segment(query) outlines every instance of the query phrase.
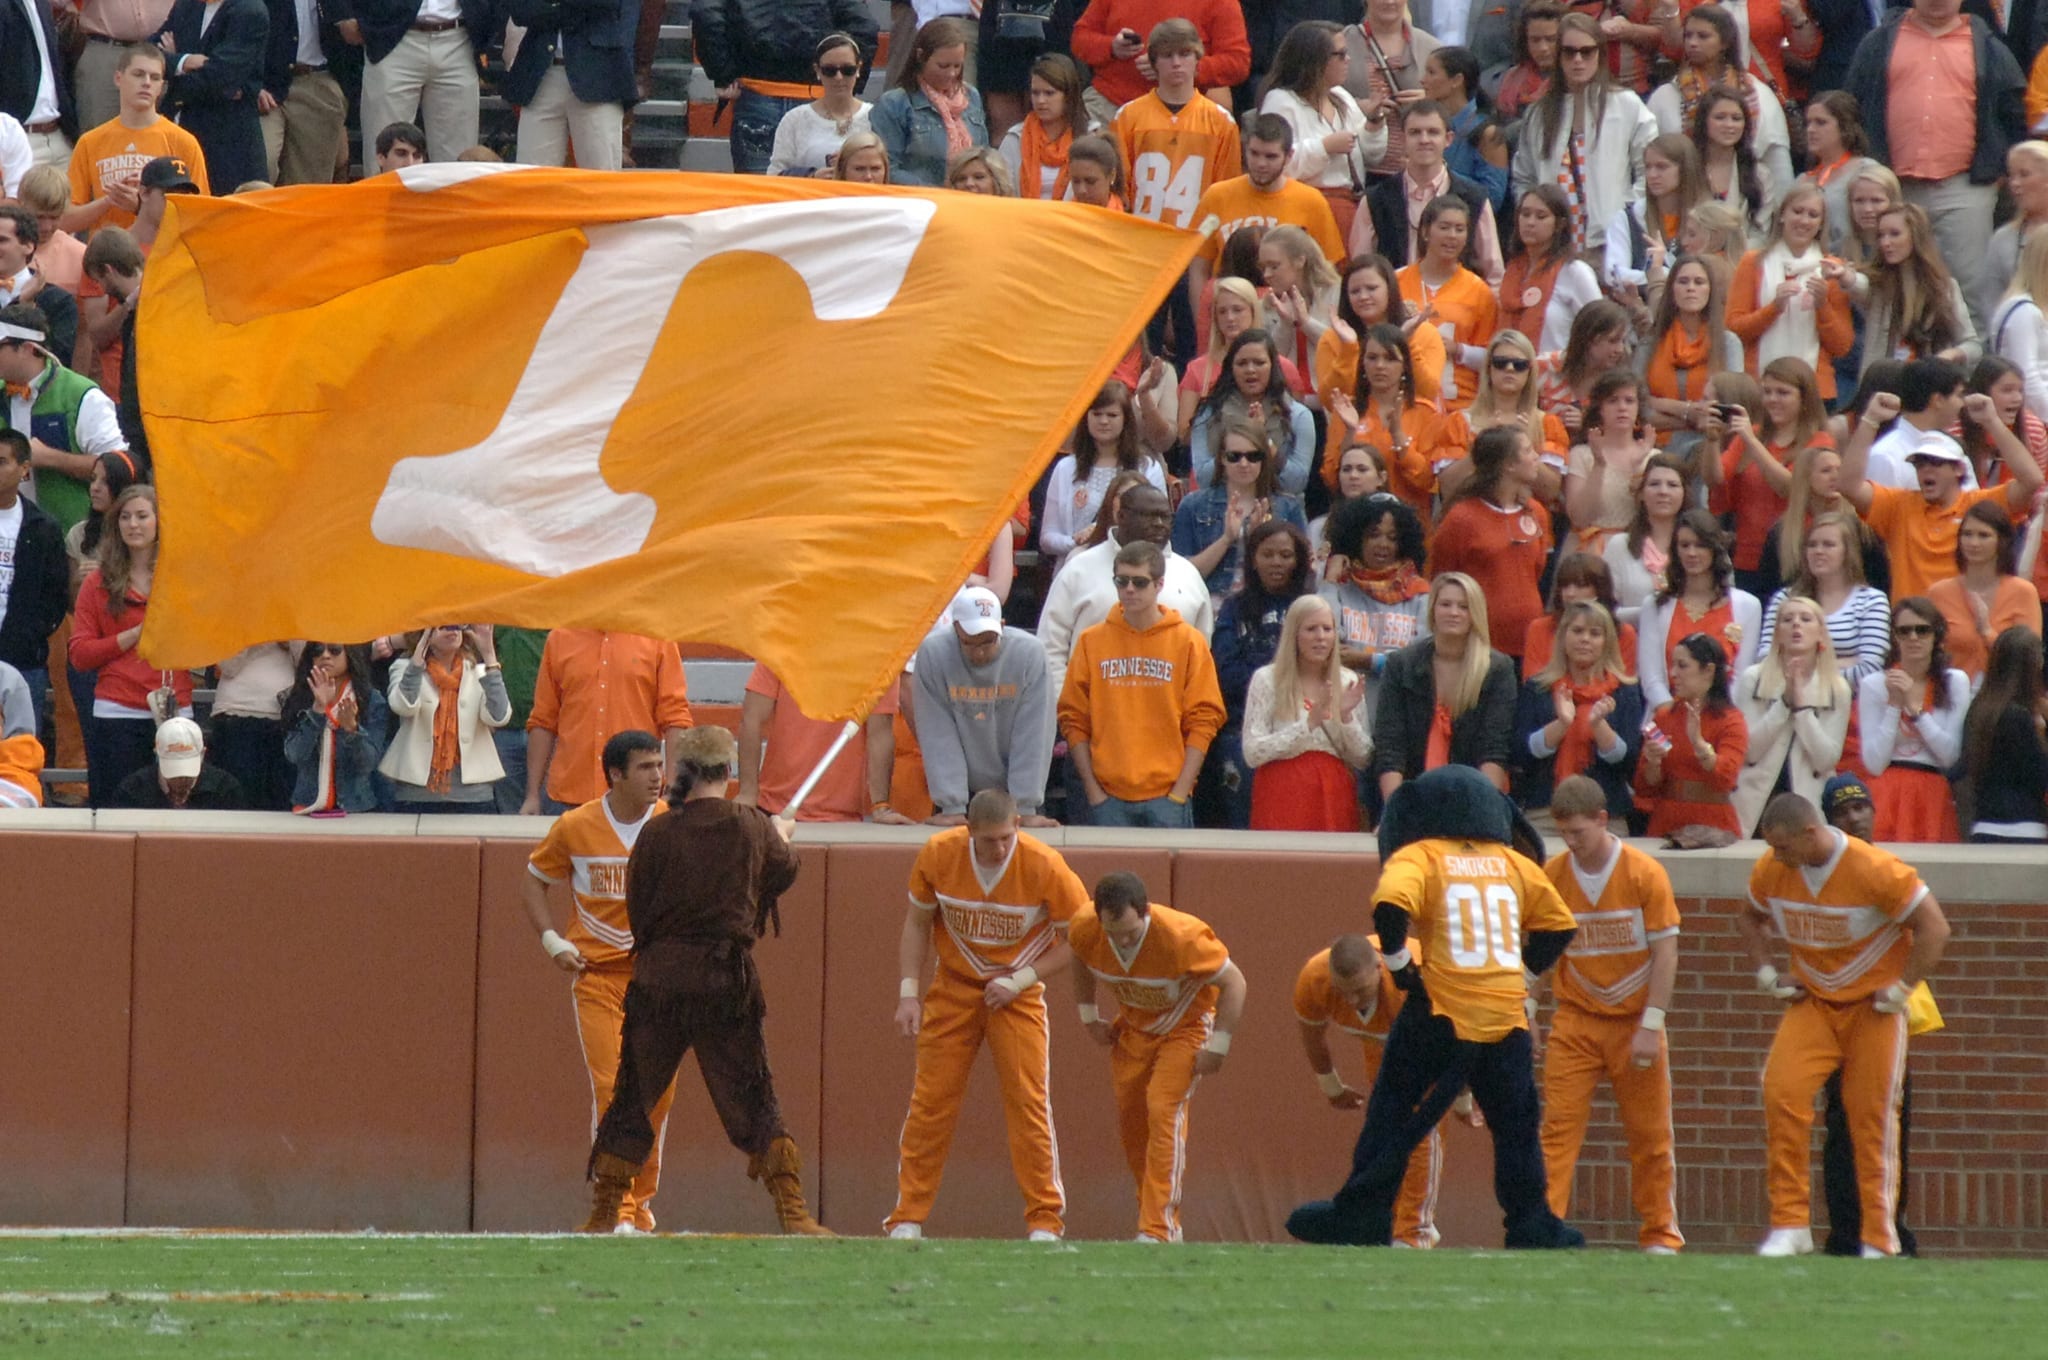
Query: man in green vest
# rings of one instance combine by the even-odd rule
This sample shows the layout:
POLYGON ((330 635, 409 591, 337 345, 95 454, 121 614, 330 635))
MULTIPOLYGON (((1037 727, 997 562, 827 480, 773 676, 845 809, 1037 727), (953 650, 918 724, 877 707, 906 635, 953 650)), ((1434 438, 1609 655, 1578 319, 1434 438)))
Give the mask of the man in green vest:
POLYGON ((90 380, 64 366, 47 348, 48 327, 43 312, 31 303, 0 307, 0 383, 4 383, 4 395, 0 395, 0 429, 16 429, 28 435, 31 443, 31 479, 22 489, 66 531, 88 515, 90 478, 99 455, 128 447, 120 431, 115 404, 90 380))

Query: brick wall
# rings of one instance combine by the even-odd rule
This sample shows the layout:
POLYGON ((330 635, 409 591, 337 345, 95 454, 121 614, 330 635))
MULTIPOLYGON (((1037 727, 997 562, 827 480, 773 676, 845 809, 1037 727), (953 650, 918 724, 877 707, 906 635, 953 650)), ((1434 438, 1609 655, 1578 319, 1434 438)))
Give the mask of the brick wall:
MULTIPOLYGON (((2048 1253, 2048 1019, 2042 981, 2048 974, 2048 903, 2000 904, 1953 900, 1945 905, 1955 935, 1932 985, 1948 1028, 1912 1043, 1912 1105, 1908 1214, 1924 1253, 2048 1253)), ((1754 1247, 1767 1225, 1760 1074, 1781 1007, 1756 993, 1735 927, 1736 900, 1682 895, 1681 964, 1670 1024, 1680 1223, 1691 1245, 1709 1249, 1754 1247)), ((1571 1218, 1593 1241, 1628 1244, 1636 1238, 1626 1148, 1605 1092, 1599 1096, 1576 1178, 1571 1218)), ((1815 1118, 1815 1224, 1825 1223, 1819 1176, 1820 1123, 1815 1118)))

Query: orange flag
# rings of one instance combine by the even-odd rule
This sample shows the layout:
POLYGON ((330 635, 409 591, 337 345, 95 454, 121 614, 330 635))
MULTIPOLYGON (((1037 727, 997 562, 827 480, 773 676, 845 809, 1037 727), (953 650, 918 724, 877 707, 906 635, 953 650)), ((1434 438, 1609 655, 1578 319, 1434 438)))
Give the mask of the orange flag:
POLYGON ((139 321, 140 390, 166 527, 141 651, 159 666, 204 666, 251 643, 290 638, 354 640, 449 620, 608 628, 738 648, 772 668, 808 715, 844 719, 870 707, 1029 489, 1199 245, 1194 234, 1071 204, 863 188, 786 178, 633 174, 436 164, 349 185, 177 201, 149 263, 139 321))

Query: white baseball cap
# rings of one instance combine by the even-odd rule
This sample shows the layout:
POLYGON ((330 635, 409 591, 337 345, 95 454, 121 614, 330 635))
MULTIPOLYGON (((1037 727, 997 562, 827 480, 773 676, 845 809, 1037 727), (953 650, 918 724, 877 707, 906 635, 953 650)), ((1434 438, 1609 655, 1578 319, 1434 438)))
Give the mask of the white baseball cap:
POLYGON ((1002 604, 993 591, 983 587, 965 587, 957 594, 947 611, 948 619, 968 636, 983 636, 1002 632, 1003 627, 1002 604))
POLYGON ((1967 466, 1967 459, 1959 442, 1947 434, 1940 431, 1928 431, 1922 434, 1918 442, 1904 457, 1909 462, 1922 458, 1950 462, 1967 466))
POLYGON ((196 777, 201 770, 205 748, 202 730, 195 721, 181 717, 168 720, 159 726, 155 739, 154 749, 160 775, 166 779, 196 777))

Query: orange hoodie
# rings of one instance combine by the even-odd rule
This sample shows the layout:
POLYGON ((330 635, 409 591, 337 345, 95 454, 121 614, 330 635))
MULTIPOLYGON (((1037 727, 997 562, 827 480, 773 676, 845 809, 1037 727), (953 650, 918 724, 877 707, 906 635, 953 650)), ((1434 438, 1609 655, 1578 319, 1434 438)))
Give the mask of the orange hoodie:
POLYGON ((1131 627, 1118 604, 1102 623, 1081 633, 1075 644, 1058 707, 1059 725, 1070 742, 1088 742, 1097 783, 1115 799, 1135 802, 1167 796, 1180 775, 1186 749, 1205 752, 1226 718, 1209 643, 1175 609, 1161 607, 1159 621, 1143 631, 1131 627))
POLYGON ((31 733, 24 733, 0 741, 0 807, 40 807, 41 784, 39 776, 44 766, 44 754, 40 741, 31 733))

